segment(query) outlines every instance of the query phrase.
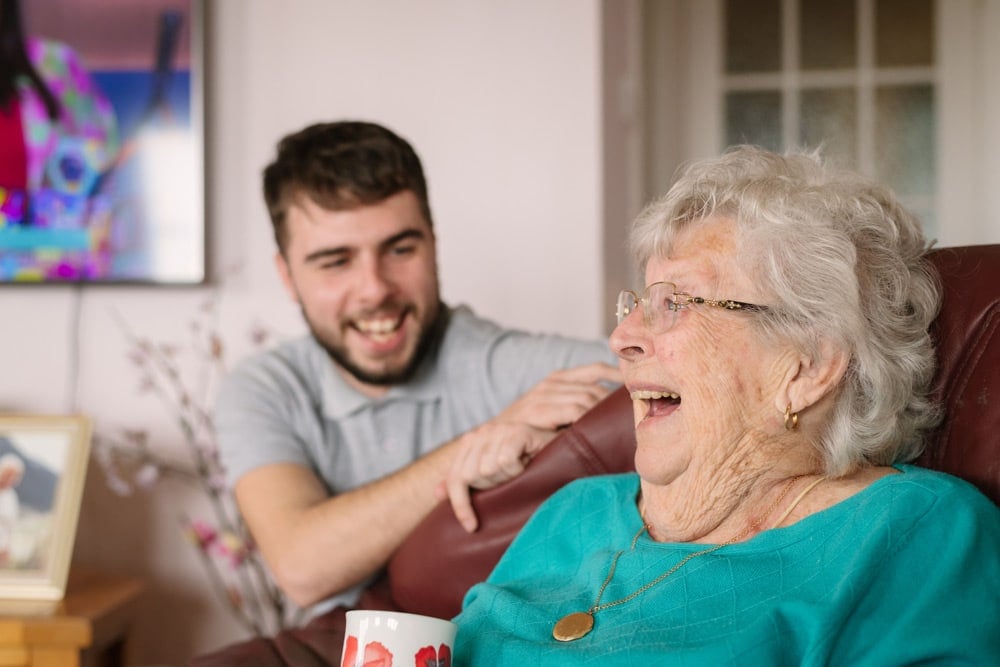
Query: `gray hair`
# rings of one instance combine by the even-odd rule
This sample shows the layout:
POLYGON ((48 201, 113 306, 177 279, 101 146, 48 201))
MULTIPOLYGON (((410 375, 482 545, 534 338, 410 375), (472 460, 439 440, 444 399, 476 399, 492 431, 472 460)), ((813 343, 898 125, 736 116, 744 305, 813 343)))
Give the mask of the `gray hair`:
POLYGON ((886 465, 915 458, 922 451, 925 432, 937 423, 940 415, 928 395, 935 367, 934 351, 928 328, 940 308, 939 278, 925 257, 929 248, 916 218, 901 205, 891 191, 856 174, 828 167, 817 152, 779 155, 756 147, 738 146, 718 157, 686 166, 666 195, 646 207, 633 224, 629 247, 642 271, 653 256, 666 256, 676 233, 709 217, 722 216, 736 221, 740 243, 739 266, 757 282, 772 309, 753 320, 764 340, 786 340, 813 359, 819 358, 821 339, 847 352, 850 360, 831 418, 815 445, 823 458, 826 475, 840 476, 867 465, 886 465))

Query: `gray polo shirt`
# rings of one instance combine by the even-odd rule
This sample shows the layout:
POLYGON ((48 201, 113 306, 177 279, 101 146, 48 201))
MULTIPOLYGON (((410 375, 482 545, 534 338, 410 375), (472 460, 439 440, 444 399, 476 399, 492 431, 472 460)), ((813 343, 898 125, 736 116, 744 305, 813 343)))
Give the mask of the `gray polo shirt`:
POLYGON ((385 396, 372 400, 349 387, 323 349, 310 336, 292 341, 244 361, 224 379, 216 407, 216 425, 221 455, 230 485, 253 468, 279 462, 298 463, 315 471, 333 494, 346 491, 396 471, 449 440, 492 418, 552 371, 596 361, 615 362, 606 341, 587 341, 504 329, 473 314, 467 307, 453 309, 440 345, 434 347, 410 382, 392 387, 385 396))

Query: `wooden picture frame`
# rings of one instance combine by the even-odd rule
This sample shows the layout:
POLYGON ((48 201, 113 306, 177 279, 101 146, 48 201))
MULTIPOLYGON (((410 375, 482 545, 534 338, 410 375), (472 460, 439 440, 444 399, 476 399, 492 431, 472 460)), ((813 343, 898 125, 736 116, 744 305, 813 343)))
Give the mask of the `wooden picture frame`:
POLYGON ((0 416, 0 600, 24 600, 57 601, 63 599, 73 549, 91 443, 92 427, 89 418, 77 415, 42 416, 0 416))

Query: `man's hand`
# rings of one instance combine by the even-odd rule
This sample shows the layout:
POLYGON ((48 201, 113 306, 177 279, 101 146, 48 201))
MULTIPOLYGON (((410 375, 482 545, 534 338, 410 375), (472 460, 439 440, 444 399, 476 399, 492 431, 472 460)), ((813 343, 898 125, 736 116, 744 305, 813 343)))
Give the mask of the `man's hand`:
POLYGON ((610 393, 610 389, 601 383, 621 383, 621 376, 618 368, 601 362, 553 372, 518 399, 494 419, 460 437, 460 447, 444 484, 437 490, 440 498, 448 497, 457 519, 469 533, 479 525, 471 504, 470 489, 489 489, 520 475, 531 460, 555 436, 558 429, 573 422, 610 393))
POLYGON ((503 421, 496 418, 463 435, 459 440, 460 446, 446 480, 438 489, 439 498, 448 497, 456 517, 467 532, 474 532, 479 525, 471 502, 470 489, 486 489, 494 487, 520 474, 529 462, 557 433, 553 430, 543 430, 523 423, 503 421))
POLYGON ((620 384, 622 380, 620 371, 615 367, 605 363, 594 363, 573 368, 556 371, 548 376, 510 405, 498 416, 496 420, 521 423, 545 430, 554 430, 572 423, 612 391, 601 382, 620 384))

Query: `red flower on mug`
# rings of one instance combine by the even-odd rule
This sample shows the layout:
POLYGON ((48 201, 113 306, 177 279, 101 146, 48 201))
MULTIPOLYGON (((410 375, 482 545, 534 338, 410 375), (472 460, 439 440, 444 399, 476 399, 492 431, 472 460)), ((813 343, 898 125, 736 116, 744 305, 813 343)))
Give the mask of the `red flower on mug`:
POLYGON ((421 648, 415 655, 415 667, 451 667, 451 657, 450 648, 442 643, 437 651, 431 646, 421 648))
MULTIPOLYGON (((369 642, 365 646, 362 664, 365 667, 392 667, 393 663, 393 655, 384 645, 378 642, 369 642)), ((355 662, 358 650, 358 638, 350 634, 346 639, 344 653, 341 667, 354 667, 355 662)))

